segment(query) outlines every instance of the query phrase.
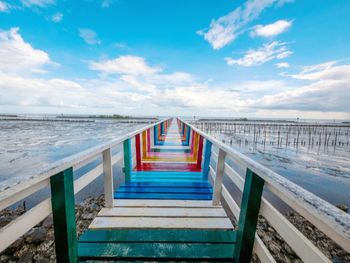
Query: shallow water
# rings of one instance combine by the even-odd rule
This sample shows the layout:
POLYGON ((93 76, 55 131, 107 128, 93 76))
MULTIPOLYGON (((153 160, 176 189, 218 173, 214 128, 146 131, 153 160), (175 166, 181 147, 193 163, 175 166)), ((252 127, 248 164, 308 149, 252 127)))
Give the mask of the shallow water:
POLYGON ((24 121, 0 121, 0 189, 14 184, 29 177, 37 174, 47 166, 53 162, 116 138, 147 124, 135 124, 121 123, 114 121, 98 120, 95 122, 83 122, 79 123, 67 122, 24 121))
MULTIPOLYGON (((323 199, 335 205, 340 204, 344 204, 350 207, 350 146, 345 143, 340 146, 335 147, 331 145, 327 147, 323 143, 320 145, 299 144, 298 146, 292 143, 286 145, 284 137, 283 143, 278 145, 275 138, 271 138, 264 143, 261 139, 254 142, 254 138, 253 134, 244 133, 236 134, 230 131, 226 131, 211 129, 209 133, 221 141, 227 144, 265 166, 283 176, 307 190, 317 195, 323 199)), ((308 142, 308 135, 301 134, 299 139, 308 142)))

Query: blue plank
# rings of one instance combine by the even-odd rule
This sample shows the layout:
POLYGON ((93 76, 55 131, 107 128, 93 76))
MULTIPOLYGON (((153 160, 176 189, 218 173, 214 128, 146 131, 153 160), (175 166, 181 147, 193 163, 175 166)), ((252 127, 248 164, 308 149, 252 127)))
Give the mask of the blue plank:
POLYGON ((181 200, 212 200, 212 194, 189 194, 179 193, 181 194, 175 193, 118 193, 118 192, 114 194, 114 198, 121 199, 160 199, 181 200))
POLYGON ((210 188, 171 188, 167 187, 163 188, 159 187, 121 187, 116 191, 119 193, 208 193, 212 193, 212 189, 210 188))
POLYGON ((120 187, 168 187, 173 188, 171 187, 190 188, 195 188, 208 187, 212 187, 210 183, 208 182, 192 182, 194 183, 189 182, 177 183, 170 183, 162 182, 158 183, 148 182, 127 182, 121 184, 120 187))

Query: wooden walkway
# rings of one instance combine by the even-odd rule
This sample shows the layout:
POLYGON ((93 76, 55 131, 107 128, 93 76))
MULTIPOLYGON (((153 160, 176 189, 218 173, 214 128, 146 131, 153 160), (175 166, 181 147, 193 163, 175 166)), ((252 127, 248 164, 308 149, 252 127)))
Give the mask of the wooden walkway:
POLYGON ((9 187, 0 192, 0 211, 23 200, 27 197, 44 189, 50 189, 50 196, 4 226, 0 228, 0 252, 8 248, 51 214, 53 219, 56 258, 57 262, 160 262, 250 262, 254 252, 262 263, 277 263, 262 240, 256 233, 258 214, 262 215, 303 262, 310 263, 318 262, 331 263, 330 259, 305 236, 272 204, 261 196, 264 188, 293 209, 326 235, 344 250, 350 253, 350 216, 339 209, 237 151, 219 141, 183 120, 177 119, 166 119, 151 124, 110 141, 56 162, 36 174, 28 180, 9 187), (88 186, 103 175, 105 204, 87 230, 77 239, 75 211, 75 195, 88 186), (120 185, 114 188, 115 168, 122 168, 126 180, 120 185), (237 226, 233 226, 226 212, 233 216, 237 222, 237 226), (230 184, 235 186, 234 194, 226 188, 230 184), (81 171, 82 176, 75 178, 81 171))
MULTIPOLYGON (((150 131, 145 131, 136 142, 136 165, 130 168, 130 178, 127 173, 125 182, 118 187, 114 194, 114 206, 110 208, 103 208, 89 226, 89 230, 84 233, 78 242, 78 251, 80 260, 172 260, 227 261, 232 261, 236 236, 231 222, 221 205, 214 206, 212 201, 213 189, 206 176, 203 176, 202 162, 203 148, 203 140, 183 127, 177 121, 171 121, 154 130, 153 137, 150 131)), ((132 152, 126 155, 132 164, 132 152)))

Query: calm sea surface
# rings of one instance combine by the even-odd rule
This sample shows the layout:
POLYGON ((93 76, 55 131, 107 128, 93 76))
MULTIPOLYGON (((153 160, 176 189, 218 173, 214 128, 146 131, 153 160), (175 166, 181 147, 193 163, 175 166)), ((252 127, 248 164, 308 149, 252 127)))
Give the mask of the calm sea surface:
POLYGON ((114 121, 102 121, 77 123, 67 122, 24 121, 0 121, 0 189, 26 179, 33 175, 37 174, 47 166, 53 162, 116 138, 147 124, 135 124, 121 123, 114 121))
MULTIPOLYGON (((0 190, 37 174, 47 166, 53 162, 116 138, 146 124, 131 124, 100 120, 102 121, 77 123, 63 122, 23 121, 0 121, 0 190)), ((327 147, 297 147, 272 144, 266 142, 264 146, 260 138, 254 145, 252 134, 232 134, 215 130, 209 130, 211 134, 276 172, 333 204, 345 204, 350 207, 350 149, 346 144, 339 148, 327 147)))

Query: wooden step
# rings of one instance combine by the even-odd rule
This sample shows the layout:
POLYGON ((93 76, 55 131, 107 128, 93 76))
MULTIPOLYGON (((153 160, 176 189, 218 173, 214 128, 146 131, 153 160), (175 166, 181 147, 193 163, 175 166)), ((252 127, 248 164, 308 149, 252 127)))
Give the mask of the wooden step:
POLYGON ((132 208, 124 207, 116 207, 111 209, 107 208, 103 208, 98 214, 99 217, 227 217, 227 216, 223 208, 179 208, 175 207, 171 208, 161 208, 157 207, 145 208, 136 207, 132 208))
MULTIPOLYGON (((114 198, 119 199, 156 199, 179 200, 211 200, 213 191, 211 186, 207 182, 200 187, 198 183, 168 183, 162 182, 160 183, 125 183, 120 186, 114 194, 114 198), (194 188, 193 185, 197 185, 194 188)), ((176 176, 185 176, 181 173, 176 176)), ((156 176, 160 176, 160 174, 156 174, 156 176)))
POLYGON ((171 229, 233 229, 233 226, 229 218, 217 217, 219 218, 201 217, 176 217, 178 218, 161 217, 101 217, 97 216, 92 222, 89 227, 91 229, 116 229, 131 228, 138 229, 142 228, 157 229, 162 229, 166 228, 171 229))
POLYGON ((192 200, 153 200, 141 199, 137 200, 117 199, 119 200, 114 200, 114 206, 117 207, 165 207, 163 208, 170 207, 190 207, 195 208, 202 207, 206 208, 207 207, 213 207, 212 201, 192 200))
POLYGON ((81 237, 78 243, 78 253, 80 261, 99 260, 124 260, 132 262, 141 261, 187 261, 191 262, 195 261, 226 262, 232 262, 234 248, 236 240, 236 232, 219 230, 220 231, 206 230, 142 230, 126 229, 124 230, 90 230, 85 232, 81 237))

